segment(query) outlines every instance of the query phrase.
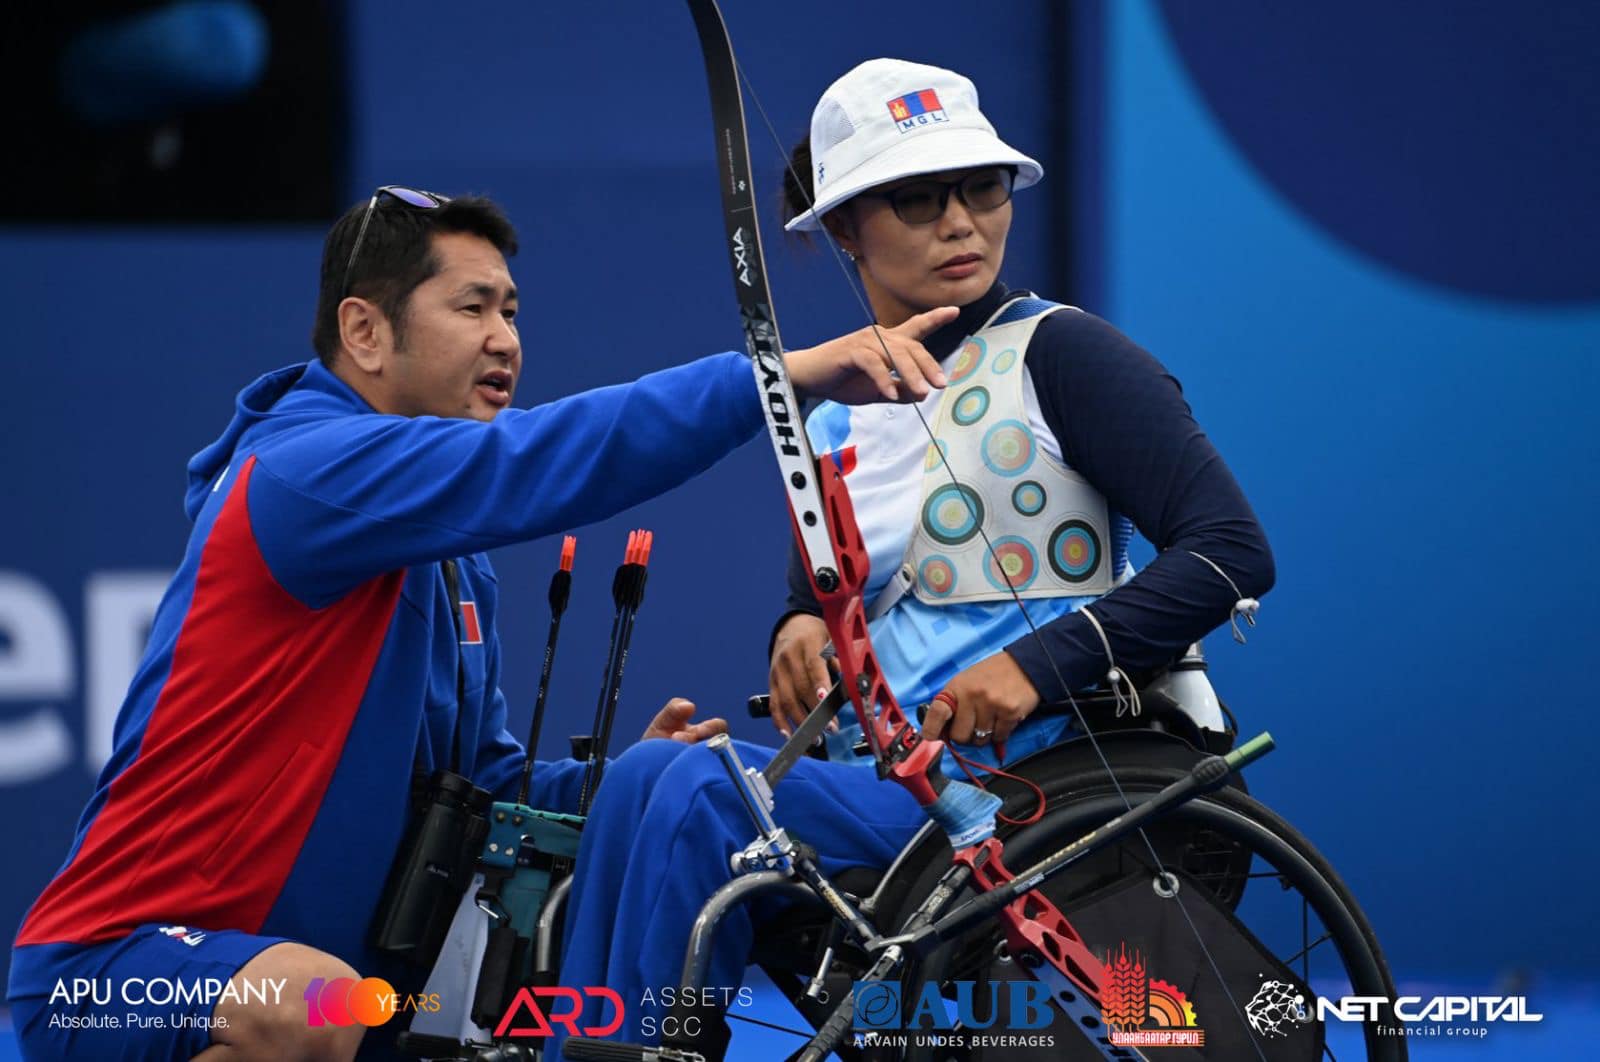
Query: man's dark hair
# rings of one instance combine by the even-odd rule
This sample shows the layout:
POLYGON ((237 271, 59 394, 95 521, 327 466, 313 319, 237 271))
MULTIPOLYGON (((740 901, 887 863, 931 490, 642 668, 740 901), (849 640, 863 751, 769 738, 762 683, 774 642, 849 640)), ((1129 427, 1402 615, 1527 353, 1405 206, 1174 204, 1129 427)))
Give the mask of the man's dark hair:
POLYGON ((432 237, 439 233, 464 233, 483 237, 508 258, 517 252, 516 232, 500 206, 486 197, 460 196, 432 209, 417 209, 384 194, 378 199, 352 269, 346 277, 346 267, 369 200, 363 200, 346 211, 330 230, 323 248, 319 293, 311 343, 324 364, 331 367, 341 346, 337 307, 346 296, 356 296, 374 301, 392 324, 397 347, 403 344, 409 298, 416 287, 439 272, 440 264, 432 248, 432 237))

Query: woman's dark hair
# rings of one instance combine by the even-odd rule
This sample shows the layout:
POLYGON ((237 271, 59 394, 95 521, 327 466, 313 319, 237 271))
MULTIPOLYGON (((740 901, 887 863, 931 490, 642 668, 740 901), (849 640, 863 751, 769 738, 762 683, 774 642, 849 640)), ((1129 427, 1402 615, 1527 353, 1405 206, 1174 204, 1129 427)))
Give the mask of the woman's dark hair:
MULTIPOLYGON (((785 223, 808 212, 814 200, 812 159, 809 132, 796 143, 791 152, 789 162, 782 179, 782 213, 785 223)), ((806 238, 806 233, 797 233, 802 239, 806 238)))
POLYGON ((338 305, 351 294, 374 301, 393 325, 396 346, 403 344, 409 298, 416 287, 439 272, 440 264, 432 249, 432 237, 438 233, 464 233, 484 237, 508 258, 517 252, 516 232, 500 206, 486 197, 460 196, 431 209, 417 209, 384 194, 378 198, 356 259, 346 277, 351 250, 370 200, 363 200, 346 211, 333 226, 325 240, 321 262, 320 285, 311 343, 323 363, 331 367, 340 348, 338 305))

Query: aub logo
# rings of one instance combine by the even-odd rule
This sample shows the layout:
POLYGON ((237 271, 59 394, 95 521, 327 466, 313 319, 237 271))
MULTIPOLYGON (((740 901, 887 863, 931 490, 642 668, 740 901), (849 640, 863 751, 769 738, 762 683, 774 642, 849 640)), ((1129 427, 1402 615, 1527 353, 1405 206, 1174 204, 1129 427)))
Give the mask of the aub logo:
POLYGON ((855 1004, 853 1025, 856 1030, 953 1029, 957 1023, 966 1030, 985 1029, 994 1026, 1001 1012, 1001 997, 1005 998, 1005 1028, 1035 1030, 1048 1026, 1052 1019, 1050 989, 1036 981, 988 982, 983 986, 989 996, 986 1009, 990 1016, 985 1020, 978 1019, 975 1005, 976 981, 955 981, 957 1015, 953 1022, 937 982, 925 983, 907 1015, 899 981, 855 981, 852 991, 855 1004))

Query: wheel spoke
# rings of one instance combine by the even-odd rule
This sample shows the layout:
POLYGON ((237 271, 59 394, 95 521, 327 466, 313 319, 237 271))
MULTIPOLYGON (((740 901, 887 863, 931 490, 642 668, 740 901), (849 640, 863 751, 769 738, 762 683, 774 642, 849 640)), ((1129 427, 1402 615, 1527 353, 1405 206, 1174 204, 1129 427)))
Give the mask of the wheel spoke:
MULTIPOLYGON (((1317 940, 1312 942, 1299 952, 1285 960, 1284 965, 1288 966, 1297 960, 1308 955, 1309 952, 1322 944, 1332 939, 1331 933, 1325 931, 1317 940)), ((1307 972, 1305 979, 1309 986, 1309 975, 1307 972)))
POLYGON ((1309 986, 1310 982, 1309 967, 1309 954, 1310 946, 1307 942, 1309 935, 1309 906, 1303 895, 1301 899, 1302 917, 1301 921, 1302 925, 1302 982, 1309 986))

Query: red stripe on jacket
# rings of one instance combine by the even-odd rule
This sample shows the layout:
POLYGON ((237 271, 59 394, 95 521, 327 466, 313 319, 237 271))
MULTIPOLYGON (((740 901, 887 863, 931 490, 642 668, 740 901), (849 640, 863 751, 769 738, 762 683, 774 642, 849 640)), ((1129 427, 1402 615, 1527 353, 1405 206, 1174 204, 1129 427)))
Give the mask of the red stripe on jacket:
POLYGON ((143 923, 162 922, 257 932, 277 899, 320 807, 392 621, 405 572, 397 571, 369 580, 326 609, 312 610, 291 597, 272 577, 252 532, 246 500, 254 456, 241 470, 202 550, 192 599, 173 652, 171 670, 148 722, 137 757, 117 777, 75 856, 34 904, 17 939, 18 945, 58 942, 90 943, 119 938, 143 923))

